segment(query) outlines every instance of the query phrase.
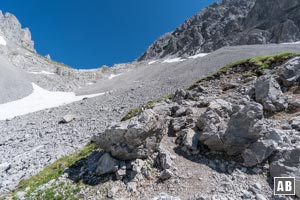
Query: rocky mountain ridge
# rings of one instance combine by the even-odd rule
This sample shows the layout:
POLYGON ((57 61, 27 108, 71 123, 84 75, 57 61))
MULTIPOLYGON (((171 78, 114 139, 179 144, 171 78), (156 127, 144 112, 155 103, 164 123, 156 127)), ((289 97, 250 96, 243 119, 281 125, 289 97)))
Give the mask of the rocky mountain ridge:
POLYGON ((299 20, 300 6, 300 2, 296 0, 224 0, 219 3, 215 3, 204 9, 194 16, 186 21, 174 31, 163 36, 153 43, 147 50, 138 60, 157 59, 170 56, 174 57, 189 56, 204 52, 210 52, 225 46, 260 44, 294 42, 300 40, 300 25, 299 20))
POLYGON ((23 29, 19 21, 14 15, 10 13, 7 13, 3 14, 1 10, 0 13, 0 32, 4 37, 20 46, 24 47, 35 52, 34 46, 34 42, 31 37, 31 33, 29 29, 25 28, 23 29))

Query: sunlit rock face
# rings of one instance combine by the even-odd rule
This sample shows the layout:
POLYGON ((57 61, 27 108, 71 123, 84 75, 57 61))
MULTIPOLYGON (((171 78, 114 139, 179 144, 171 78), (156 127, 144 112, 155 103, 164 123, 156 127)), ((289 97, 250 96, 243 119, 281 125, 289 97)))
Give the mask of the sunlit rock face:
POLYGON ((186 21, 173 32, 165 34, 152 44, 138 60, 156 59, 166 57, 184 57, 193 55, 204 52, 210 52, 225 46, 258 44, 277 43, 295 42, 300 40, 300 2, 296 0, 223 0, 222 2, 213 4, 186 21))
POLYGON ((1 34, 10 41, 15 43, 28 49, 34 51, 34 41, 32 41, 31 37, 31 33, 29 29, 27 28, 22 29, 22 27, 19 21, 13 14, 7 13, 3 14, 0 10, 0 34, 1 34))

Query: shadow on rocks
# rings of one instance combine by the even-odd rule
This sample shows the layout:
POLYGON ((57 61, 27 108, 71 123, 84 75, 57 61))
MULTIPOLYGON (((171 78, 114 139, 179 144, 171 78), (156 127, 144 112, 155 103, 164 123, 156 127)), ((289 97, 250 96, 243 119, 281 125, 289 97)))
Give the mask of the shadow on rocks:
POLYGON ((94 186, 108 181, 112 178, 108 175, 100 176, 98 176, 95 174, 97 166, 98 161, 100 157, 105 153, 101 151, 94 151, 94 152, 89 155, 89 156, 78 161, 67 169, 66 168, 65 172, 68 176, 69 179, 75 182, 82 182, 87 185, 94 186))
MULTIPOLYGON (((102 184, 111 180, 115 181, 117 180, 121 180, 125 183, 127 183, 134 179, 137 174, 134 170, 130 169, 126 169, 126 174, 119 179, 115 176, 117 175, 113 173, 109 173, 102 175, 97 175, 96 171, 99 164, 99 159, 106 153, 103 151, 93 151, 89 156, 78 161, 71 166, 67 169, 65 171, 66 175, 67 173, 67 178, 77 183, 77 182, 81 182, 87 185, 94 186, 102 184)), ((123 162, 128 165, 131 161, 126 162, 128 163, 123 162)))
POLYGON ((261 167, 265 165, 263 163, 262 166, 250 167, 246 167, 242 164, 243 160, 240 156, 229 156, 223 153, 210 152, 203 147, 199 153, 194 155, 190 154, 189 154, 185 151, 179 146, 178 146, 174 148, 174 152, 190 161, 207 166, 216 172, 225 174, 232 175, 234 171, 238 170, 248 174, 259 174, 264 172, 266 171, 263 167, 261 167))

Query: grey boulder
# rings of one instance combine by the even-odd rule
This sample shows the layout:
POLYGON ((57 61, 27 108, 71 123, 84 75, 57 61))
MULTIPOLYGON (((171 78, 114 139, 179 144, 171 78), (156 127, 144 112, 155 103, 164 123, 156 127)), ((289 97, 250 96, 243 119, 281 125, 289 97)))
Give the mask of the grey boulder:
POLYGON ((185 118, 172 118, 171 121, 171 126, 170 124, 171 130, 175 133, 177 133, 178 132, 186 126, 187 122, 186 123, 187 119, 185 118))
POLYGON ((133 118, 128 121, 122 122, 107 129, 103 132, 93 136, 92 140, 98 145, 98 147, 110 153, 114 157, 121 160, 132 160, 140 158, 145 159, 154 152, 159 150, 159 145, 161 140, 163 136, 166 132, 165 123, 154 111, 149 109, 142 112, 137 116, 133 118))
POLYGON ((171 158, 171 154, 168 150, 161 148, 160 151, 159 155, 159 159, 160 167, 163 169, 170 169, 172 167, 173 163, 172 159, 171 158))
POLYGON ((274 77, 270 76, 263 76, 259 78, 258 79, 255 85, 255 93, 256 101, 262 104, 264 108, 264 110, 271 112, 277 112, 282 111, 287 109, 288 105, 287 100, 284 96, 282 92, 279 84, 274 77))
POLYGON ((186 129, 185 129, 181 131, 180 131, 179 135, 183 136, 183 138, 182 145, 186 148, 190 150, 197 150, 198 146, 198 144, 199 134, 194 130, 190 128, 186 129))
POLYGON ((174 176, 171 170, 167 169, 165 170, 163 170, 160 175, 160 177, 159 175, 160 180, 165 181, 173 177, 174 176))
POLYGON ((297 57, 292 59, 280 67, 278 71, 279 71, 278 73, 281 81, 284 86, 289 87, 299 82, 300 78, 300 57, 297 57))
POLYGON ((255 142, 262 136, 262 132, 264 128, 263 123, 260 123, 263 118, 263 109, 262 105, 254 102, 250 102, 250 103, 237 113, 232 116, 229 121, 228 126, 223 138, 224 146, 224 150, 230 155, 236 155, 241 153, 251 144, 255 142))
POLYGON ((65 115, 60 121, 59 123, 69 123, 77 118, 75 115, 65 115))
POLYGON ((233 112, 233 107, 231 103, 226 101, 222 99, 216 99, 211 102, 210 103, 208 107, 208 110, 212 110, 216 112, 219 116, 224 117, 225 117, 232 114, 233 112))
POLYGON ((211 133, 212 132, 216 132, 221 129, 222 126, 224 126, 224 124, 223 120, 216 112, 212 110, 208 110, 199 117, 196 124, 200 131, 201 130, 203 132, 207 132, 211 133))
POLYGON ((98 175, 102 175, 116 172, 118 170, 119 162, 119 161, 111 157, 109 153, 105 153, 99 160, 97 165, 96 174, 98 175))
POLYGON ((259 140, 253 144, 242 153, 242 156, 244 160, 244 164, 249 167, 252 167, 263 162, 275 151, 277 147, 277 143, 275 141, 271 140, 259 140))
POLYGON ((224 134, 227 127, 227 123, 225 119, 221 117, 218 113, 219 113, 224 116, 224 109, 221 107, 217 104, 214 105, 218 105, 219 106, 213 106, 207 109, 207 111, 200 116, 197 121, 197 126, 201 132, 199 139, 202 144, 206 145, 209 149, 218 151, 223 150, 223 143, 222 138, 224 134))
POLYGON ((182 89, 178 89, 175 93, 175 94, 172 100, 175 102, 178 102, 176 103, 181 104, 184 99, 186 99, 187 95, 187 92, 186 91, 182 89))
POLYGON ((186 109, 183 107, 179 108, 175 113, 174 116, 177 117, 181 117, 185 115, 186 115, 186 109))

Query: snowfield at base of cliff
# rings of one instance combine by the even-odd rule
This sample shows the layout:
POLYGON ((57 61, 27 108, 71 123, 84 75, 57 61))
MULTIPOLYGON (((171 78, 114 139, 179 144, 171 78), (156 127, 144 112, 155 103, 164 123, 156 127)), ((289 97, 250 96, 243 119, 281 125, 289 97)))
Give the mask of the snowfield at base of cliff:
POLYGON ((52 92, 45 90, 32 82, 33 89, 33 93, 28 96, 21 99, 3 104, 0 104, 0 120, 12 119, 14 117, 23 115, 50 108, 61 106, 77 101, 87 98, 98 97, 96 96, 104 95, 104 93, 95 94, 82 96, 77 96, 72 92, 52 92))

